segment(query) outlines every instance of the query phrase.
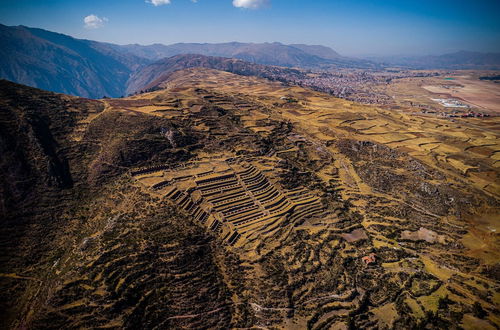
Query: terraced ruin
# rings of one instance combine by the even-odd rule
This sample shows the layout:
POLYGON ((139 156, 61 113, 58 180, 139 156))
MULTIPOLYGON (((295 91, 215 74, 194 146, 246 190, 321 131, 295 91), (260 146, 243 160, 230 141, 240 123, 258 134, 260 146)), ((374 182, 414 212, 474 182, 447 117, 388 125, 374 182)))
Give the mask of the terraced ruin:
POLYGON ((257 166, 262 167, 262 171, 245 160, 237 158, 222 160, 214 160, 184 165, 180 168, 172 169, 147 168, 133 172, 135 178, 163 197, 167 198, 195 219, 220 235, 221 239, 231 245, 240 245, 248 241, 256 240, 260 237, 272 236, 285 223, 292 224, 301 223, 308 218, 321 216, 323 209, 320 200, 302 187, 291 190, 286 190, 280 187, 276 177, 271 180, 262 172, 273 174, 273 169, 277 162, 270 160, 266 161, 261 159, 257 166))

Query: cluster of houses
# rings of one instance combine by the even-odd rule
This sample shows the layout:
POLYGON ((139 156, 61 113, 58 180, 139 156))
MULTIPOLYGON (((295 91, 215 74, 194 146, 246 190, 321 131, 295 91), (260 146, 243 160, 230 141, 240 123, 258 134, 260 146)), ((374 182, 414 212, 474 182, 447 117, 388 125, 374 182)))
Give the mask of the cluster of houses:
POLYGON ((477 113, 473 111, 469 111, 468 113, 460 115, 461 118, 477 118, 490 117, 490 115, 489 114, 477 112, 477 113))
POLYGON ((451 113, 449 113, 441 111, 442 112, 431 110, 422 110, 421 113, 428 114, 440 115, 440 116, 448 118, 483 118, 490 117, 491 115, 487 113, 478 112, 472 111, 472 110, 466 113, 455 111, 451 113))

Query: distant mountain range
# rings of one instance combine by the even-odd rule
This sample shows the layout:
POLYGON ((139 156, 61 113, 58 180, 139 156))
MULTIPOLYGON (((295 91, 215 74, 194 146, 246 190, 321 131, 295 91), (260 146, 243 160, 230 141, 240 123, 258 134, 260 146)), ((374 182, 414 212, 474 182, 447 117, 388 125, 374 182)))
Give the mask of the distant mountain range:
POLYGON ((22 26, 11 27, 0 24, 0 78, 51 91, 91 98, 118 97, 149 86, 154 80, 178 67, 184 68, 196 65, 242 74, 270 77, 276 68, 266 68, 262 65, 292 68, 323 69, 349 68, 366 69, 380 69, 384 66, 400 66, 418 69, 500 69, 500 54, 487 54, 464 52, 448 55, 420 57, 404 57, 360 59, 343 57, 329 47, 298 44, 286 45, 279 43, 241 43, 237 42, 214 44, 181 43, 170 45, 155 44, 147 46, 137 45, 118 45, 74 38, 63 34, 22 26), (209 59, 200 57, 164 59, 184 54, 197 54, 216 58, 209 59), (238 59, 241 61, 229 61, 220 57, 238 59), (155 68, 162 68, 158 73, 154 72, 155 68), (148 77, 155 78, 148 81, 148 77))
POLYGON ((209 43, 179 43, 170 45, 156 44, 145 46, 136 44, 124 45, 113 45, 117 50, 124 51, 131 54, 152 60, 156 60, 181 54, 197 54, 209 56, 231 57, 245 59, 254 56, 255 59, 266 60, 272 62, 267 64, 277 64, 278 61, 283 65, 287 66, 299 64, 300 60, 310 63, 317 62, 322 63, 326 60, 336 60, 344 58, 330 48, 323 46, 313 46, 298 44, 288 45, 284 45, 280 43, 263 43, 259 44, 232 42, 228 43, 211 44, 209 43), (272 56, 273 52, 275 56, 272 56))
POLYGON ((115 50, 132 55, 155 60, 174 56, 182 54, 198 54, 208 56, 235 58, 253 63, 290 67, 314 68, 335 66, 336 67, 375 68, 376 64, 370 61, 345 57, 342 56, 330 48, 316 45, 314 46, 298 44, 286 45, 279 43, 246 43, 233 42, 229 43, 210 44, 206 43, 201 44, 197 43, 181 43, 170 45, 155 44, 148 46, 136 45, 138 44, 121 46, 113 45, 115 50))

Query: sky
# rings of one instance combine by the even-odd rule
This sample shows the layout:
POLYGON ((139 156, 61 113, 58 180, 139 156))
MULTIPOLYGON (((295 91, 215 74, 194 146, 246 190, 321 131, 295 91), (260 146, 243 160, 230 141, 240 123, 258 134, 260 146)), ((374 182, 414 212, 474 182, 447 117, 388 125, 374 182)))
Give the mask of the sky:
POLYGON ((328 46, 345 56, 390 55, 416 55, 441 54, 462 50, 489 52, 500 52, 500 0, 477 0, 473 1, 429 0, 409 1, 403 0, 86 0, 0 0, 0 23, 7 25, 22 25, 41 28, 70 35, 75 37, 120 44, 136 43, 140 44, 190 42, 270 42, 319 44, 328 46))

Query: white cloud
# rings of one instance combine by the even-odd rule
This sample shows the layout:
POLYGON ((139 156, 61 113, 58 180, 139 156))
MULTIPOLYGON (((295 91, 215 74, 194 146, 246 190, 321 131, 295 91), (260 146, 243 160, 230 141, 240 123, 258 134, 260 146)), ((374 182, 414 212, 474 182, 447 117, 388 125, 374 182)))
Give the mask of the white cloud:
POLYGON ((172 2, 169 0, 146 0, 147 3, 150 3, 154 5, 155 6, 159 6, 169 4, 172 2))
POLYGON ((96 29, 104 26, 104 23, 108 21, 109 20, 105 17, 103 17, 101 18, 93 14, 86 16, 84 19, 85 28, 90 29, 96 29))
POLYGON ((265 6, 269 4, 269 0, 233 0, 233 5, 236 7, 240 8, 257 9, 265 6))

